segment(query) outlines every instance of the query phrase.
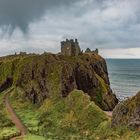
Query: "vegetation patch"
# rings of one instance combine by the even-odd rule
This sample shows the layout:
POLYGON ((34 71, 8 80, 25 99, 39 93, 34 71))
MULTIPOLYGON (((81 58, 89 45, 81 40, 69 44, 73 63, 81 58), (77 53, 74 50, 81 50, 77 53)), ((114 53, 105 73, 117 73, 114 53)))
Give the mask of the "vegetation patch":
MULTIPOLYGON (((55 138, 64 140, 68 138, 70 139, 74 138, 79 140, 82 139, 88 139, 95 140, 99 139, 118 140, 124 140, 122 139, 129 140, 137 140, 140 138, 140 134, 136 131, 129 130, 126 126, 123 127, 111 128, 111 122, 110 118, 106 116, 106 115, 95 103, 90 101, 90 97, 82 91, 76 90, 72 91, 66 98, 56 97, 58 98, 49 98, 45 100, 43 104, 39 107, 31 104, 30 102, 23 100, 19 99, 19 94, 18 97, 16 92, 14 90, 11 94, 10 99, 16 111, 16 112, 20 117, 27 127, 30 133, 23 139, 28 140, 35 140, 37 139, 44 140, 47 138, 48 140, 52 140, 55 138), (17 95, 17 100, 15 101, 14 99, 17 95)), ((18 88, 19 92, 18 93, 21 91, 18 88)))
POLYGON ((4 96, 7 91, 0 93, 0 139, 4 138, 5 137, 13 135, 11 134, 15 134, 19 133, 19 132, 11 121, 8 115, 8 113, 4 104, 4 96))
MULTIPOLYGON (((1 61, 0 66, 0 83, 1 85, 6 81, 8 77, 12 77, 13 81, 12 85, 14 89, 10 94, 9 98, 12 105, 16 112, 19 117, 29 130, 29 134, 25 138, 25 140, 34 140, 38 139, 42 140, 46 138, 52 140, 55 138, 58 139, 83 139, 100 140, 104 139, 113 140, 128 140, 138 140, 140 137, 138 131, 132 131, 125 127, 111 128, 110 118, 102 111, 99 107, 112 109, 117 103, 113 102, 113 107, 110 102, 116 98, 113 96, 111 91, 109 85, 105 83, 103 77, 102 73, 106 75, 106 71, 102 69, 101 74, 94 73, 94 68, 95 64, 100 63, 100 65, 104 65, 103 59, 99 56, 95 54, 86 54, 76 57, 66 57, 57 55, 49 54, 44 54, 42 55, 33 55, 10 57, 1 61), (79 89, 83 89, 90 88, 91 93, 86 92, 92 97, 92 92, 96 97, 95 102, 91 101, 89 96, 81 90, 72 90, 80 84, 79 89), (79 70, 79 80, 81 80, 82 75, 84 80, 80 83, 77 84, 75 80, 75 70, 79 70), (67 92, 65 98, 62 98, 62 88, 65 87, 64 90, 67 92), (33 100, 36 96, 38 102, 33 103, 33 100), (32 94, 32 88, 36 95, 34 98, 32 94), (91 85, 87 83, 92 83, 91 85), (72 85, 69 87, 70 83, 72 85), (91 68, 89 72, 88 70, 91 68)), ((7 135, 13 133, 18 132, 8 117, 8 115, 4 105, 3 104, 3 100, 4 94, 1 93, 0 98, 0 130, 1 128, 0 136, 7 135)), ((96 71, 100 70, 100 66, 96 66, 96 71)), ((109 80, 105 76, 105 80, 109 80)))
POLYGON ((32 130, 36 130, 38 129, 38 125, 39 121, 40 112, 38 112, 38 106, 36 105, 31 104, 29 101, 22 98, 23 91, 19 88, 16 88, 11 92, 10 97, 10 101, 15 111, 23 123, 27 127, 29 131, 32 130))
POLYGON ((46 100, 43 105, 40 109, 43 113, 44 112, 40 118, 40 125, 42 129, 42 131, 48 132, 58 136, 64 135, 67 136, 73 136, 71 135, 80 136, 84 136, 91 135, 92 132, 97 128, 100 123, 106 120, 108 120, 108 118, 105 114, 100 108, 96 106, 94 102, 91 102, 89 96, 78 90, 73 90, 75 91, 71 92, 69 96, 64 99, 58 99, 58 101, 54 100, 55 101, 46 100), (44 109, 46 105, 46 110, 44 110, 44 109))

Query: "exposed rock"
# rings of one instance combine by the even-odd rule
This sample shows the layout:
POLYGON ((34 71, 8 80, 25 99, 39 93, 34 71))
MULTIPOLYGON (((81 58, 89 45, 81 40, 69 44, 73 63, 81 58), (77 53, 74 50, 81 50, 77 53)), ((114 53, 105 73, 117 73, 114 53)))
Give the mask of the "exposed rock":
POLYGON ((77 89, 82 90, 90 96, 93 101, 101 108, 108 111, 113 109, 118 102, 117 98, 112 92, 109 81, 106 63, 102 57, 97 54, 93 52, 93 53, 81 55, 72 57, 60 55, 48 54, 46 53, 42 55, 27 55, 22 57, 16 56, 12 58, 8 61, 8 66, 7 66, 7 62, 1 65, 0 66, 0 71, 2 71, 3 67, 7 67, 9 71, 5 75, 5 77, 0 78, 0 83, 1 85, 6 77, 11 76, 13 79, 13 84, 21 88, 26 92, 25 97, 29 99, 34 103, 41 104, 43 100, 49 97, 54 96, 64 97, 68 96, 73 89, 77 89))
POLYGON ((112 126, 115 127, 119 125, 127 125, 129 127, 136 128, 140 128, 140 91, 137 95, 131 98, 127 99, 127 100, 120 103, 116 106, 113 112, 112 122, 112 126))
POLYGON ((11 77, 7 77, 7 78, 0 86, 0 92, 1 92, 12 86, 13 80, 11 77))

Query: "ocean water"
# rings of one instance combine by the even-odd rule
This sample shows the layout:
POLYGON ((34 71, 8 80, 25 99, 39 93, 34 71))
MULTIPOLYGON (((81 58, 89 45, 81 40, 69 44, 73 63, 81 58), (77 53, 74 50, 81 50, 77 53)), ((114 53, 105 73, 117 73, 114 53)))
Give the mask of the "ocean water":
POLYGON ((119 99, 123 99, 134 95, 139 91, 140 91, 140 59, 106 59, 109 75, 111 86, 111 87, 113 91, 117 96, 119 99))

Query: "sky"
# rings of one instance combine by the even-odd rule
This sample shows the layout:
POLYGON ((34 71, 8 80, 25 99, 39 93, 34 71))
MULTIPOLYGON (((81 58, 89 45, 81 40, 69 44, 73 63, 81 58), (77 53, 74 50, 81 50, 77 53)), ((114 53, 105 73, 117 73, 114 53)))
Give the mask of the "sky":
POLYGON ((68 38, 77 38, 79 41, 82 50, 84 50, 88 47, 92 50, 98 48, 101 55, 106 58, 140 58, 140 0, 0 0, 0 56, 11 54, 22 51, 39 53, 43 53, 44 51, 56 53, 60 51, 60 42, 68 38))

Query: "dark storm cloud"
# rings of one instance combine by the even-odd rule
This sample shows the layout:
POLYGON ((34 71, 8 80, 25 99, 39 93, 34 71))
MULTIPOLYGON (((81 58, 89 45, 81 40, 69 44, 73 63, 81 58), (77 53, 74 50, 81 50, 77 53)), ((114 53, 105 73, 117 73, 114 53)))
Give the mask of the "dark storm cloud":
POLYGON ((3 31, 12 34, 12 33, 16 27, 17 28, 21 29, 25 34, 27 31, 30 23, 40 19, 44 14, 46 11, 47 10, 54 8, 65 7, 65 6, 69 6, 74 3, 78 2, 80 0, 0 0, 0 25, 3 31))
POLYGON ((118 58, 119 56, 128 55, 131 51, 136 56, 140 56, 140 53, 136 54, 140 51, 140 38, 139 34, 140 30, 140 0, 0 0, 0 33, 7 33, 12 36, 10 39, 5 37, 0 40, 0 45, 1 53, 4 54, 5 50, 8 54, 11 48, 11 51, 16 50, 29 51, 34 50, 37 52, 47 50, 54 52, 58 52, 60 48, 59 43, 62 40, 66 38, 78 38, 82 49, 86 49, 88 46, 92 49, 98 48, 103 51, 104 56, 109 56, 113 57, 115 54, 118 58), (28 33, 27 39, 23 40, 23 34, 16 28, 18 28, 24 33, 28 33), (113 53, 115 48, 118 53, 113 53))

